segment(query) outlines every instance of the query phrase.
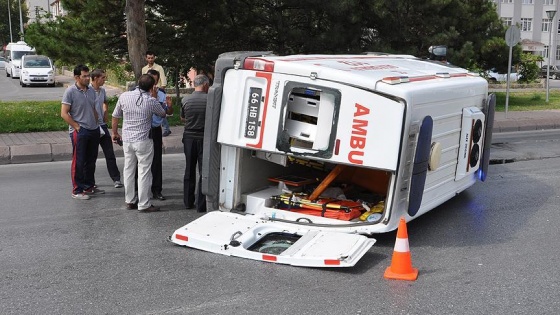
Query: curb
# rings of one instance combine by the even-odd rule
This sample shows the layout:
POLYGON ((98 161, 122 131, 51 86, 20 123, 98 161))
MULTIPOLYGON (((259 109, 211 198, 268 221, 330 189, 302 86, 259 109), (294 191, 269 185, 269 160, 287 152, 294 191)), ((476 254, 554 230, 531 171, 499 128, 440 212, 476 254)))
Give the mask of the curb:
MULTIPOLYGON (((50 141, 56 134, 51 137, 47 137, 36 139, 37 143, 31 143, 13 142, 10 144, 0 145, 0 165, 34 163, 58 161, 70 161, 72 158, 72 146, 70 140, 67 136, 63 139, 55 139, 59 141, 50 141)), ((183 153, 182 133, 183 127, 180 126, 171 127, 172 135, 163 138, 163 154, 174 154, 183 153)), ((124 157, 124 153, 122 147, 114 143, 113 147, 116 157, 124 157)), ((99 148, 98 158, 104 158, 103 150, 99 148)), ((66 131, 63 131, 59 133, 66 135, 66 131)))

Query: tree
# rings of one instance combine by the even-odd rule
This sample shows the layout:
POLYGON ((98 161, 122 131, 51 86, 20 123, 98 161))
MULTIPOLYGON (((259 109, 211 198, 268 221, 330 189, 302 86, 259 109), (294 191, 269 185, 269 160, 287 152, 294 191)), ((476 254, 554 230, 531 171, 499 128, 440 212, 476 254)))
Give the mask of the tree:
MULTIPOLYGON (((146 49, 153 50, 158 56, 158 62, 168 69, 188 69, 193 67, 208 73, 220 53, 237 50, 271 51, 277 54, 325 53, 336 54, 375 51, 409 54, 427 58, 429 45, 447 45, 449 62, 464 67, 501 68, 507 61, 507 47, 503 39, 505 30, 496 12, 495 3, 487 0, 378 0, 374 1, 364 0, 204 0, 196 1, 174 0, 108 0, 102 1, 62 0, 68 15, 53 21, 32 24, 26 35, 36 48, 60 60, 105 64, 128 57, 137 76, 146 49)), ((514 63, 518 58, 520 52, 517 48, 514 52, 514 63)))
POLYGON ((30 24, 26 32, 26 39, 28 43, 34 46, 39 53, 47 55, 56 60, 66 64, 88 64, 94 67, 114 63, 117 57, 125 56, 127 51, 125 31, 124 0, 89 1, 85 0, 64 0, 63 5, 68 14, 64 16, 53 19, 42 17, 39 22, 30 24))
POLYGON ((533 82, 539 79, 540 75, 540 70, 536 62, 541 62, 544 60, 542 56, 525 53, 522 53, 521 60, 519 64, 519 68, 518 72, 520 76, 519 82, 529 83, 533 82))
MULTIPOLYGON (((20 28, 19 10, 20 8, 17 0, 0 0, 0 21, 3 21, 0 24, 0 44, 3 46, 12 41, 19 41, 21 37, 20 31, 21 27, 20 28), (10 24, 8 23, 11 19, 12 38, 10 38, 10 24), (9 4, 10 16, 9 18, 8 14, 8 6, 9 4)), ((21 4, 22 10, 23 24, 27 24, 28 20, 28 9, 25 2, 23 0, 21 4)))
MULTIPOLYGON (((427 0, 423 1, 407 0, 394 1, 388 0, 378 0, 370 3, 371 14, 367 15, 367 25, 375 35, 368 39, 367 47, 387 51, 413 54, 420 57, 427 56, 429 46, 436 45, 446 45, 448 49, 448 58, 453 64, 468 68, 477 65, 489 66, 498 63, 503 63, 504 59, 493 56, 478 54, 484 49, 490 53, 503 52, 507 53, 507 47, 504 42, 496 41, 496 38, 504 38, 505 28, 498 17, 494 3, 486 0, 427 0), (487 42, 493 43, 490 47, 487 42)), ((505 60, 507 66, 507 54, 505 60)))
POLYGON ((144 0, 126 0, 125 13, 126 17, 127 33, 128 51, 129 57, 134 73, 137 78, 140 77, 142 68, 145 63, 145 53, 147 50, 147 43, 145 19, 145 5, 144 0))

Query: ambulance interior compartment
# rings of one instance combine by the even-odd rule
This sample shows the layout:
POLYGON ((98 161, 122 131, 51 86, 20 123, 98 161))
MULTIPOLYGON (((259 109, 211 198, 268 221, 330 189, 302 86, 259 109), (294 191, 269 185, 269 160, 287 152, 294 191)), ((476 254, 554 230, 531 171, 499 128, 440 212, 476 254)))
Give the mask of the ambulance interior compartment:
MULTIPOLYGON (((277 219, 323 224, 374 223, 381 221, 382 213, 366 221, 355 218, 348 220, 332 219, 321 215, 320 211, 313 215, 293 211, 297 206, 289 200, 283 202, 277 198, 280 194, 303 193, 309 196, 320 183, 337 165, 328 161, 328 157, 333 154, 336 131, 336 121, 340 104, 340 97, 336 91, 325 89, 321 90, 311 89, 305 86, 287 84, 288 96, 283 102, 284 110, 279 124, 276 148, 283 153, 275 153, 247 148, 232 147, 227 145, 222 146, 222 159, 229 154, 238 157, 238 172, 241 176, 230 176, 230 180, 235 181, 235 204, 226 205, 222 197, 221 204, 227 208, 277 219)), ((393 172, 371 168, 345 165, 342 171, 328 187, 322 195, 330 200, 345 199, 363 203, 371 207, 375 206, 384 208, 388 206, 385 200, 394 177, 393 172)), ((221 189, 223 195, 228 193, 221 189)))

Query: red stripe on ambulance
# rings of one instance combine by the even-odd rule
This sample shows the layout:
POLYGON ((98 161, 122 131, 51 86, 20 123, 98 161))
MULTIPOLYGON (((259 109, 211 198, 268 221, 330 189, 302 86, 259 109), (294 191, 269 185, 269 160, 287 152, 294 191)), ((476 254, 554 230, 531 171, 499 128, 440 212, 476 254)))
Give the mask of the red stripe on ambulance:
POLYGON ((348 162, 355 164, 363 164, 363 159, 366 143, 368 120, 362 119, 361 115, 362 116, 368 115, 370 112, 369 108, 355 102, 355 109, 353 122, 352 127, 352 135, 350 138, 350 146, 353 150, 348 153, 348 162))
POLYGON ((175 236, 176 239, 184 241, 188 241, 188 237, 183 235, 177 234, 175 236))

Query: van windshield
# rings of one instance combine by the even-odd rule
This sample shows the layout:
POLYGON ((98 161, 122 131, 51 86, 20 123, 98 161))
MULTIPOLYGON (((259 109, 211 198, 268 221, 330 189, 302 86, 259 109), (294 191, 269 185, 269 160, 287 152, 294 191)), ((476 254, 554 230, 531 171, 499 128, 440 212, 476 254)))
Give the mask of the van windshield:
POLYGON ((48 59, 32 59, 30 60, 26 60, 24 66, 24 67, 29 68, 49 68, 51 67, 50 63, 48 59))
POLYGON ((21 60, 22 56, 27 55, 32 55, 36 53, 32 51, 13 51, 13 60, 21 60))

